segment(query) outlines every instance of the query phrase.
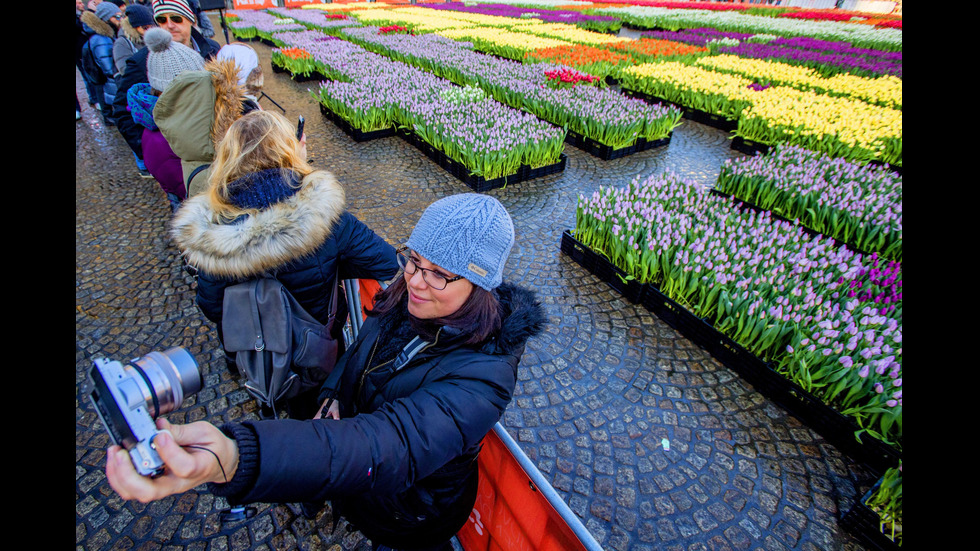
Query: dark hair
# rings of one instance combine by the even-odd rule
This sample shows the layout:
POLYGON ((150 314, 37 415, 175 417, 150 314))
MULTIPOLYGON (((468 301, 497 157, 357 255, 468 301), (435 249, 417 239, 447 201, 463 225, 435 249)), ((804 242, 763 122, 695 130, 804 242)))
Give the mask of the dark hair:
MULTIPOLYGON (((500 330, 501 324, 500 304, 495 294, 478 286, 474 285, 470 295, 457 311, 447 316, 429 320, 420 320, 409 314, 413 326, 423 338, 432 337, 439 326, 453 327, 468 335, 465 343, 472 345, 483 343, 500 330)), ((375 297, 374 307, 366 312, 371 316, 382 316, 390 312, 405 308, 407 304, 407 286, 402 272, 388 288, 378 292, 375 297)))

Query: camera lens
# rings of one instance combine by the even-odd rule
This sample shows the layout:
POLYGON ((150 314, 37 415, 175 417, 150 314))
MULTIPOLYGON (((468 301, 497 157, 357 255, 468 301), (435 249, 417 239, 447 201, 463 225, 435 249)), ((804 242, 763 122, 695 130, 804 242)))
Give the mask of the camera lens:
POLYGON ((184 398, 198 392, 202 387, 202 381, 198 366, 192 355, 183 348, 177 347, 161 352, 152 352, 134 361, 134 367, 142 376, 148 386, 147 405, 151 407, 150 415, 155 418, 179 408, 184 398))

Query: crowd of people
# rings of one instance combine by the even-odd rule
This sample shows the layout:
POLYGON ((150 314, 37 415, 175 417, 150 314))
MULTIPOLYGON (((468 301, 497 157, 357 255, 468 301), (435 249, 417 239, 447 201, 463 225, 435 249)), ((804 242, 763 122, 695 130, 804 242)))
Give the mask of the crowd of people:
MULTIPOLYGON (((131 150, 140 174, 157 179, 174 209, 169 230, 196 282, 197 303, 203 315, 217 325, 220 342, 225 292, 230 286, 261 277, 276 277, 312 317, 325 324, 331 314, 330 298, 341 279, 371 279, 390 283, 376 296, 356 339, 336 358, 337 382, 297 397, 285 418, 227 423, 219 427, 203 421, 179 426, 158 418, 153 445, 167 466, 164 475, 152 478, 138 475, 128 451, 114 444, 107 451, 105 474, 120 497, 148 502, 208 484, 209 490, 236 505, 256 502, 299 503, 311 518, 327 501, 380 550, 448 550, 452 536, 465 524, 477 496, 480 443, 510 404, 525 343, 543 330, 546 316, 533 291, 505 282, 502 276, 516 236, 512 220, 502 203, 485 194, 465 193, 443 197, 426 208, 403 246, 395 248, 347 210, 345 189, 333 174, 309 165, 305 133, 279 113, 263 110, 257 101, 264 80, 255 50, 243 42, 219 46, 195 0, 93 0, 86 5, 76 0, 78 39, 75 64, 85 79, 88 104, 100 110, 104 125, 117 127, 131 150)), ((229 353, 227 367, 235 373, 235 360, 229 353)))

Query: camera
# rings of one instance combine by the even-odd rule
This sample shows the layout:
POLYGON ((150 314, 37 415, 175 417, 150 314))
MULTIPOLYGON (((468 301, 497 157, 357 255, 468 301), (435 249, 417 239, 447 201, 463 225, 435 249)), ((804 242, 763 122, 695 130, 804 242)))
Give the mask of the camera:
POLYGON ((180 407, 184 399, 198 392, 202 387, 202 378, 197 364, 192 355, 183 348, 176 347, 162 352, 154 351, 125 365, 105 358, 95 359, 89 373, 89 397, 113 442, 127 450, 137 471, 143 476, 156 477, 164 472, 165 466, 152 444, 153 439, 160 431, 156 428, 155 419, 180 407))

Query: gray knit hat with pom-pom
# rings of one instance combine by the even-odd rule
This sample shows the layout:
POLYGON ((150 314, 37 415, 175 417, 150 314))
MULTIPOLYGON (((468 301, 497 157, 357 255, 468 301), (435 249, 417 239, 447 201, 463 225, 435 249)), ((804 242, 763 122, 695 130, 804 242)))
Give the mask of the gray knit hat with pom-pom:
POLYGON ((149 51, 147 61, 147 74, 149 83, 153 89, 164 92, 175 77, 183 72, 203 70, 205 63, 200 54, 180 43, 173 42, 171 34, 167 30, 158 27, 147 30, 144 36, 144 41, 149 51))

